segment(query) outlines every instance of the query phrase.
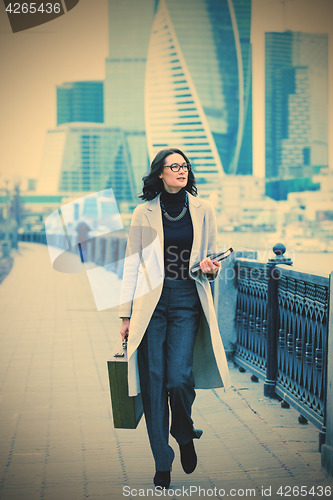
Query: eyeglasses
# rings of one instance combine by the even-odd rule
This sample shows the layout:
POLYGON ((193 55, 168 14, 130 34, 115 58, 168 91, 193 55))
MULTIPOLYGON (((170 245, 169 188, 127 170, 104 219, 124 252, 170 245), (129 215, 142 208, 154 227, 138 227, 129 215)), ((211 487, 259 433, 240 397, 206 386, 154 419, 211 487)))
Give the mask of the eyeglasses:
POLYGON ((166 167, 170 168, 173 172, 179 172, 181 168, 182 168, 184 172, 187 172, 191 170, 191 165, 188 163, 184 163, 183 165, 175 164, 177 163, 170 165, 165 165, 165 169, 166 167))

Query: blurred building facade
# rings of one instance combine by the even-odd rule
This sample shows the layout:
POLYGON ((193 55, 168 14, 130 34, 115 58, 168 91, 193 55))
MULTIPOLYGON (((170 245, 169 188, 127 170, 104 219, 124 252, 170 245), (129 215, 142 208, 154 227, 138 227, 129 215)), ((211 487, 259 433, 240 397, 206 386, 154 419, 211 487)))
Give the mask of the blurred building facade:
POLYGON ((57 97, 57 125, 74 122, 89 122, 104 123, 104 102, 103 81, 79 81, 77 82, 70 82, 64 83, 56 87, 57 97))
POLYGON ((131 199, 135 196, 133 175, 129 159, 127 155, 126 140, 124 132, 119 129, 113 129, 102 124, 72 123, 62 125, 47 132, 42 160, 40 176, 38 184, 38 192, 44 194, 84 192, 93 192, 112 187, 116 198, 120 203, 131 199))
POLYGON ((142 177, 148 172, 149 163, 145 130, 144 103, 144 92, 147 52, 155 10, 155 0, 129 0, 116 2, 109 0, 109 56, 106 60, 106 74, 104 88, 105 116, 105 124, 110 127, 121 129, 125 134, 127 152, 136 186, 136 192, 141 191, 142 177))
POLYGON ((328 36, 324 34, 303 33, 287 31, 282 33, 265 33, 265 81, 266 179, 309 178, 328 164, 328 36))
POLYGON ((224 178, 222 189, 222 209, 221 214, 218 214, 218 227, 221 229, 234 230, 250 227, 259 227, 264 228, 273 227, 276 222, 276 214, 278 203, 265 195, 265 179, 256 177, 252 175, 229 175, 224 178))

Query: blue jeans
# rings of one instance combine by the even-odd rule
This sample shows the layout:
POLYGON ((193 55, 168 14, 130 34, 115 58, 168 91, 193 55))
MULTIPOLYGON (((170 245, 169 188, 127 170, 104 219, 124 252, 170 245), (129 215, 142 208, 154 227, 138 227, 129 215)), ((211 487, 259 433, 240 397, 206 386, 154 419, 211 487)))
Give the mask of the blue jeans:
POLYGON ((138 349, 138 363, 142 398, 149 439, 155 461, 156 471, 169 471, 175 454, 169 444, 169 413, 168 396, 170 401, 171 415, 171 425, 170 432, 179 444, 185 444, 194 438, 199 438, 203 432, 193 428, 193 422, 191 418, 191 408, 195 398, 193 370, 193 350, 199 324, 201 305, 194 280, 176 280, 165 278, 161 295, 152 317, 138 349))

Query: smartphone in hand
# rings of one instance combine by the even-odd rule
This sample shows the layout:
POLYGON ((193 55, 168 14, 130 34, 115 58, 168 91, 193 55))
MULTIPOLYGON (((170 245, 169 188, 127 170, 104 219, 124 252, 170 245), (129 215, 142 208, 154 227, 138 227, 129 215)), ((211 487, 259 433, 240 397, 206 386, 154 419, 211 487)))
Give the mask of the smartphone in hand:
MULTIPOLYGON (((226 251, 222 252, 218 252, 209 256, 212 262, 215 260, 219 261, 219 262, 223 260, 229 256, 233 253, 233 249, 231 248, 230 248, 226 251)), ((200 267, 199 263, 196 263, 191 269, 192 272, 196 272, 200 270, 200 267)))

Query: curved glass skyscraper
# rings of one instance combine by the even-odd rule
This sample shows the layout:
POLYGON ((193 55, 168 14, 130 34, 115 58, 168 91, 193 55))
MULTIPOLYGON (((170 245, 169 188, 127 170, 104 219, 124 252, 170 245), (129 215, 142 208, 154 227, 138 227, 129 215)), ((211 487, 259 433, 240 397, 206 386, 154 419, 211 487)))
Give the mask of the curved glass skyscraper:
POLYGON ((252 174, 252 85, 250 33, 251 21, 251 0, 123 0, 118 2, 109 0, 110 52, 106 64, 106 79, 104 87, 105 121, 107 126, 123 130, 126 136, 129 157, 138 192, 141 187, 141 178, 147 171, 149 162, 159 149, 170 146, 183 148, 192 160, 201 195, 206 196, 217 189, 224 174, 252 174))
POLYGON ((145 107, 147 140, 150 158, 154 157, 158 150, 172 145, 185 151, 191 160, 197 182, 200 186, 200 193, 204 196, 208 196, 218 185, 223 172, 221 161, 202 105, 183 54, 164 0, 160 0, 159 7, 154 20, 149 46, 146 70, 145 89, 145 107))
POLYGON ((250 33, 251 23, 251 0, 165 0, 166 5, 188 69, 202 106, 218 152, 225 173, 240 174, 252 174, 252 79, 250 33))

